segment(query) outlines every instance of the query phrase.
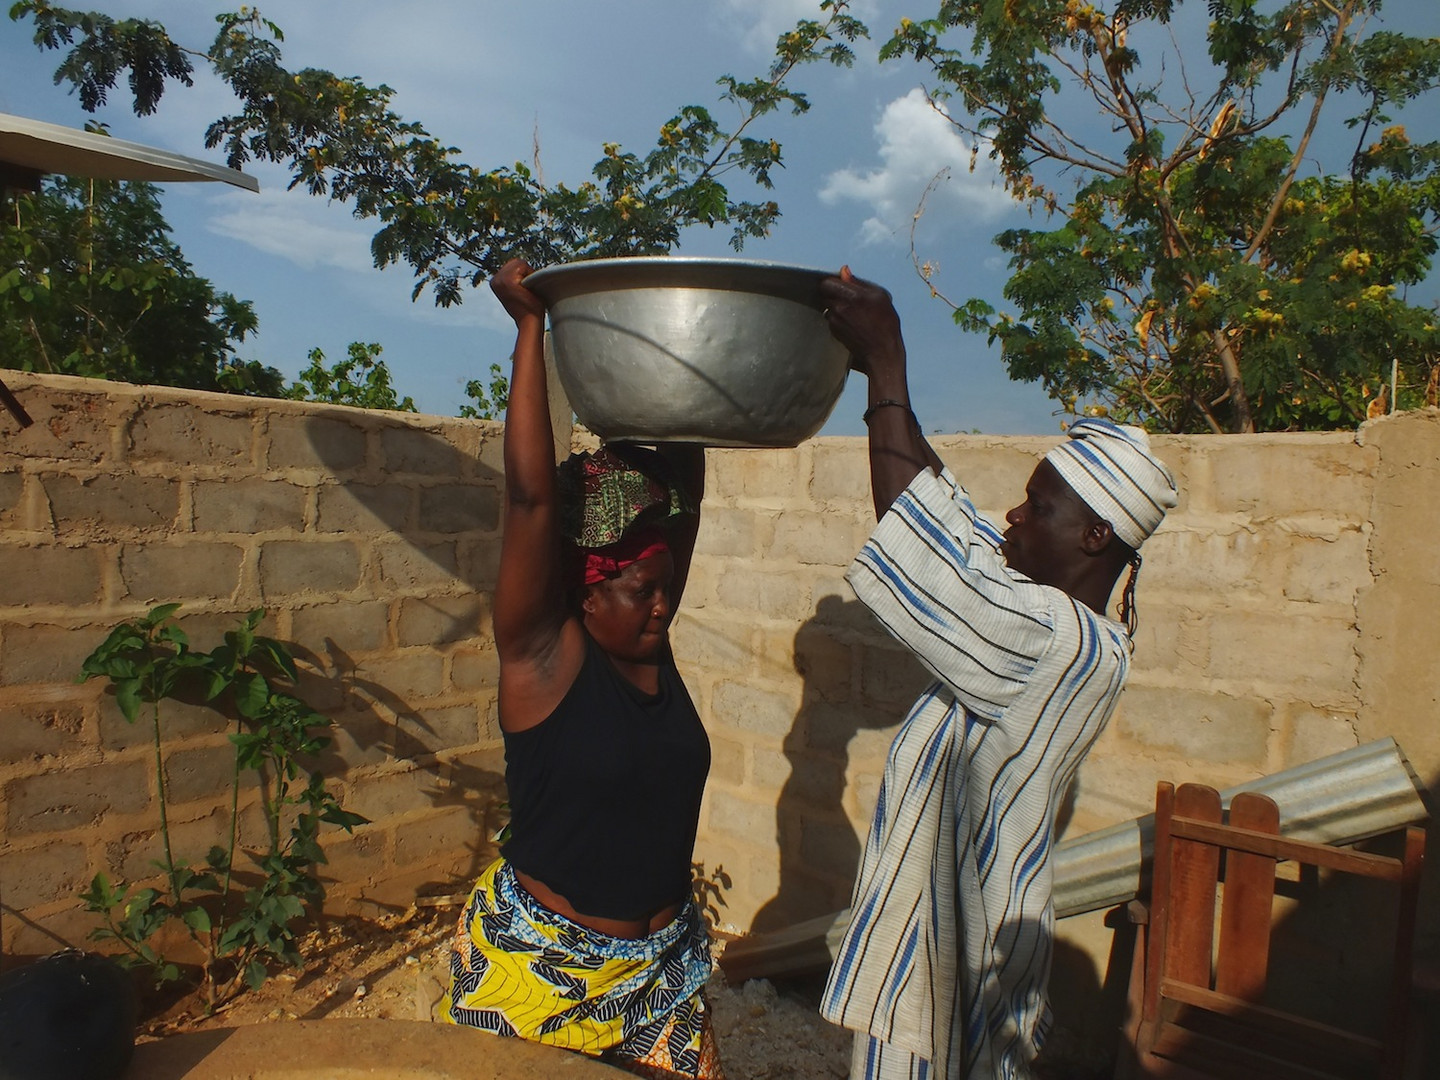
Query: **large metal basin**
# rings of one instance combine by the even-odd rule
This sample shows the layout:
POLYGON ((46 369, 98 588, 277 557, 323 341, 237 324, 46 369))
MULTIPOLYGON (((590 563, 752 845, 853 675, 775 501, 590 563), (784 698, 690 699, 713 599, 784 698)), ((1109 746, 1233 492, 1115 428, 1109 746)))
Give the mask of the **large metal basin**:
POLYGON ((524 282, 548 304, 556 364, 561 382, 579 421, 603 439, 697 442, 715 446, 792 447, 816 433, 827 419, 845 385, 849 355, 829 332, 817 288, 826 271, 753 260, 659 256, 604 259, 553 266, 535 272, 524 282))

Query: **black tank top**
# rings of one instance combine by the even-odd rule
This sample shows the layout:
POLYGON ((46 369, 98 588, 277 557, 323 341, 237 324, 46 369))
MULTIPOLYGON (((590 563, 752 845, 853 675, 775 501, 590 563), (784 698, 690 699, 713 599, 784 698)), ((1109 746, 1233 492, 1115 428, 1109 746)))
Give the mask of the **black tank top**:
POLYGON ((551 715, 535 727, 504 735, 512 833, 500 851, 514 866, 564 897, 577 912, 596 917, 628 920, 645 918, 689 896, 692 857, 701 799, 710 764, 709 737, 670 657, 660 663, 658 694, 647 695, 618 672, 604 652, 586 634, 586 655, 573 685, 551 715))

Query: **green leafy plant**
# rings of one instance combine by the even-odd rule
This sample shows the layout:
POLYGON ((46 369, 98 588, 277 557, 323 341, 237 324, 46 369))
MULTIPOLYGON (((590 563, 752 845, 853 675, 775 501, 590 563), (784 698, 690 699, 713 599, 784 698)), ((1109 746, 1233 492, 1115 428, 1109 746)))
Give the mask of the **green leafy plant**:
POLYGON ((501 419, 508 406, 509 388, 508 380, 499 364, 491 363, 488 384, 477 380, 469 380, 464 388, 465 395, 473 404, 461 405, 458 416, 465 418, 495 420, 501 419))
POLYGON ((299 675, 289 651, 279 641, 255 633, 265 612, 253 610, 210 653, 194 651, 173 618, 179 604, 156 606, 141 619, 119 625, 83 663, 79 682, 98 677, 109 679, 124 718, 134 724, 144 711, 152 727, 163 857, 156 863, 163 875, 163 885, 133 890, 100 871, 80 898, 104 921, 91 937, 120 943, 130 964, 147 966, 158 983, 178 979, 180 969, 150 943, 158 930, 178 922, 202 954, 202 985, 208 1010, 265 981, 274 963, 300 967, 296 927, 324 896, 315 868, 326 860, 319 840, 322 823, 350 831, 367 820, 343 808, 320 774, 303 764, 331 742, 325 731, 332 723, 291 692, 299 675), (171 844, 160 701, 196 698, 235 715, 233 770, 227 847, 215 845, 198 866, 176 858, 171 844), (245 853, 255 862, 256 884, 241 888, 235 874, 241 773, 254 772, 268 839, 264 850, 245 853))
POLYGON ((362 408, 417 412, 413 399, 408 396, 400 398, 393 386, 391 373, 386 362, 378 358, 383 348, 377 343, 352 342, 348 347, 346 358, 326 368, 324 352, 317 347, 308 352, 310 364, 284 392, 283 396, 295 400, 332 403, 362 408))

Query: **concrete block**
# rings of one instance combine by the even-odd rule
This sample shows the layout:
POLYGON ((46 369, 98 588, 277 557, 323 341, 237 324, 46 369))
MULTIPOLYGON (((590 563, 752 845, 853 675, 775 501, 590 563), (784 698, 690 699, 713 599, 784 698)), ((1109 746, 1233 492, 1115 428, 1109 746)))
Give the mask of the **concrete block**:
POLYGON ((758 746, 753 749, 747 781, 751 791, 768 794, 777 801, 782 813, 796 813, 801 809, 825 811, 832 814, 839 812, 846 783, 844 763, 831 756, 788 748, 783 752, 758 746))
POLYGON ((119 572, 128 598, 147 603, 155 603, 202 598, 233 599, 239 590, 244 552, 239 545, 219 542, 170 540, 153 543, 127 544, 120 549, 119 572))
POLYGON ((779 513, 774 522, 774 540, 763 557, 777 561, 844 568, 852 561, 858 548, 856 533, 856 515, 852 513, 825 513, 792 510, 779 513))
POLYGON ((84 909, 78 901, 67 897, 37 910, 33 908, 23 921, 17 918, 6 919, 3 927, 5 953, 11 956, 44 956, 66 947, 107 951, 89 939, 89 933, 99 925, 98 917, 84 909))
POLYGON ((457 448, 438 434, 416 428, 394 426, 380 429, 378 435, 383 471, 387 474, 412 474, 453 477, 461 474, 465 462, 457 448))
POLYGON ((757 553, 758 541, 756 516, 752 511, 706 504, 702 516, 695 549, 697 557, 713 558, 720 557, 751 558, 757 553))
POLYGON ((466 861, 480 848, 490 848, 490 838, 484 834, 484 824, 471 809, 463 806, 449 806, 428 813, 421 818, 400 823, 395 826, 393 858, 397 868, 431 863, 437 855, 466 861))
POLYGON ((81 477, 64 475, 42 477, 41 481, 57 531, 62 536, 78 530, 107 533, 117 530, 147 530, 168 531, 175 528, 180 504, 180 484, 176 480, 162 477, 101 475, 81 477))
POLYGON ((317 868, 317 873, 329 890, 332 885, 342 884, 348 887, 372 885, 392 868, 388 854, 393 838, 390 830, 371 825, 359 826, 351 835, 342 834, 322 844, 328 862, 317 868))
MULTIPOLYGON (((166 699, 159 703, 161 732, 165 745, 225 734, 233 728, 233 721, 211 705, 166 699)), ((127 722, 115 701, 114 694, 107 691, 101 698, 98 710, 99 743, 104 750, 123 750, 138 746, 152 746, 154 737, 152 705, 144 702, 135 723, 127 722)))
POLYGON ((871 502, 870 472, 868 446, 856 440, 842 443, 828 440, 814 444, 812 448, 813 465, 809 491, 812 498, 819 503, 840 502, 865 506, 871 502))
POLYGON ((82 663, 105 639, 109 629, 87 625, 73 626, 0 622, 0 685, 11 686, 33 683, 51 683, 70 684, 81 671, 82 663))
POLYGON ((860 688, 864 701, 879 708, 905 711, 933 681, 933 677, 908 650, 898 646, 866 645, 861 647, 859 654, 860 688))
POLYGON ((224 482, 200 482, 195 485, 192 497, 194 530, 200 533, 238 533, 247 535, 263 532, 303 530, 309 489, 281 480, 270 478, 247 478, 224 482))
POLYGON ((333 716, 334 724, 326 733, 332 741, 321 754, 316 763, 317 770, 327 777, 336 776, 349 778, 362 770, 389 765, 391 761, 390 751, 393 735, 392 722, 369 711, 354 710, 333 716))
POLYGON ((77 380, 66 378, 64 387, 35 383, 21 387, 22 373, 11 371, 5 377, 6 384, 16 392, 35 423, 21 430, 13 426, 7 429, 4 450, 21 458, 61 461, 69 465, 94 466, 116 458, 117 432, 126 423, 133 406, 133 400, 118 400, 109 393, 87 393, 80 386, 116 386, 92 381, 82 384, 77 380))
POLYGON ((850 631, 869 639, 890 639, 868 608, 858 601, 850 585, 844 580, 842 571, 836 569, 817 576, 812 586, 814 609, 813 621, 816 625, 850 631))
MULTIPOLYGON (((224 810, 217 809, 193 820, 170 820, 171 851, 177 865, 204 868, 208 851, 217 846, 228 849, 230 826, 227 802, 224 810)), ((122 880, 133 883, 151 879, 161 873, 156 864, 164 860, 164 841, 157 829, 126 834, 107 846, 109 863, 112 869, 122 880)), ((249 861, 238 849, 235 854, 236 867, 249 869, 249 861)))
POLYGON ((354 681, 357 687, 374 696, 396 712, 408 711, 418 701, 437 696, 444 691, 443 672, 443 658, 433 650, 412 649, 407 651, 388 654, 367 660, 355 674, 354 681))
POLYGON ((739 499, 771 506, 794 502, 797 497, 802 499, 806 486, 801 476, 799 453, 778 451, 717 449, 707 452, 707 491, 719 500, 739 499))
MULTIPOLYGON (((1209 592, 1217 590, 1259 590, 1260 595, 1275 595, 1278 591, 1278 581, 1266 572, 1266 565, 1278 544, 1283 544, 1271 528, 1248 527, 1227 521, 1218 521, 1209 526, 1176 526, 1158 531, 1144 545, 1144 566, 1138 581, 1155 590, 1209 592)), ((1118 586, 1123 587, 1123 574, 1118 586)))
POLYGON ((77 755, 86 749, 84 704, 75 691, 59 691, 0 705, 0 764, 16 764, 48 757, 77 755))
POLYGON ((457 749, 473 747, 479 739, 481 727, 478 712, 473 704, 425 709, 399 715, 395 721, 394 756, 398 759, 413 759, 457 749))
POLYGON ((489 631, 489 599, 473 593, 460 596, 436 596, 407 598, 400 601, 397 623, 397 643, 400 647, 415 646, 440 646, 472 641, 489 631))
POLYGON ((848 822, 826 820, 807 816, 802 818, 800 852, 802 865, 811 872, 853 881, 858 868, 864 837, 858 836, 848 822))
POLYGON ((500 506, 499 491, 495 486, 478 484, 452 484, 420 488, 418 527, 420 531, 448 535, 457 533, 478 531, 492 533, 500 527, 500 506))
POLYGON ((741 676, 753 667, 752 626, 738 621, 711 617, 707 611, 704 615, 693 613, 678 621, 672 634, 672 649, 682 673, 692 668, 700 668, 741 676))
POLYGON ((1283 728, 1288 728, 1283 746, 1283 768, 1290 768, 1354 748, 1366 740, 1361 739, 1355 714, 1319 709, 1303 702, 1290 702, 1279 711, 1286 722, 1283 728))
POLYGON ((1057 438, 1041 439, 1008 439, 1003 443, 991 440, 945 440, 937 446, 937 451, 956 479, 967 491, 976 507, 998 525, 1003 525, 1005 512, 1024 501, 1026 484, 1046 450, 1061 440, 1057 438))
POLYGON ((852 743, 859 732, 868 730, 881 732, 879 752, 881 763, 893 731, 903 718, 904 710, 877 707, 873 705, 836 704, 820 701, 807 701, 802 712, 802 732, 806 748, 840 760, 853 756, 852 743))
POLYGON ((24 476, 13 466, 0 466, 0 522, 5 522, 18 507, 24 490, 24 476))
POLYGON ((769 842, 775 835, 776 821, 773 797, 748 798, 740 792, 711 784, 707 791, 705 812, 702 817, 706 827, 714 834, 729 838, 742 838, 750 844, 769 842))
POLYGON ((734 681, 725 680, 716 684, 711 711, 721 729, 731 729, 778 741, 784 738, 794 726, 798 710, 798 695, 767 690, 734 681))
POLYGON ((499 673, 499 659, 493 648, 464 648, 455 650, 451 656, 451 682, 456 689, 464 691, 488 690, 492 692, 498 689, 499 673))
POLYGON ((781 572, 766 572, 757 567, 751 570, 717 574, 715 595, 718 606, 747 618, 759 617, 799 623, 811 614, 810 581, 807 576, 781 572))
POLYGON ((738 787, 745 782, 747 752, 745 744, 739 740, 718 735, 711 734, 710 739, 712 760, 709 776, 711 780, 738 787))
POLYGON ((389 819, 429 808, 434 805, 434 778, 429 770, 411 768, 400 771, 395 771, 367 776, 362 781, 350 781, 343 805, 349 810, 369 818, 371 822, 385 824, 389 819))
POLYGON ((1286 599, 1305 603, 1353 605, 1358 594, 1374 584, 1370 566, 1368 536, 1356 528, 1331 535, 1293 535, 1286 546, 1281 568, 1276 573, 1286 599))
POLYGON ((5 882, 4 900, 7 911, 21 911, 51 903, 62 898, 73 898, 86 888, 94 874, 84 844, 56 841, 29 848, 15 849, 0 849, 0 881, 5 882))
POLYGON ((456 543, 451 541, 436 543, 377 542, 374 549, 378 562, 381 583, 388 587, 404 590, 424 588, 444 589, 462 580, 458 563, 456 543))
POLYGON ((134 813, 146 809, 150 802, 149 778, 145 763, 137 760, 33 774, 9 781, 4 788, 6 807, 6 834, 13 837, 80 829, 95 826, 110 813, 134 813))
MULTIPOLYGON (((210 651, 224 642, 225 634, 235 630, 248 616, 253 607, 237 608, 233 610, 189 610, 182 608, 178 614, 181 627, 189 638, 191 649, 195 651, 210 651)), ((278 636, 277 620, 273 614, 265 614, 255 630, 259 634, 274 637, 278 636)))
MULTIPOLYGON (((213 800, 218 796, 229 792, 234 774, 236 755, 235 747, 227 741, 218 745, 168 750, 164 755, 167 800, 175 804, 204 799, 213 800)), ((241 776, 242 787, 253 784, 253 773, 246 771, 241 776)))
POLYGON ((1374 474, 1380 456, 1374 449, 1357 447, 1352 433, 1336 432, 1226 438, 1204 448, 1213 489, 1194 499, 1200 508, 1228 507, 1237 512, 1267 519, 1322 510, 1357 523, 1369 517, 1374 474))
POLYGON ((103 599, 103 549, 100 545, 66 547, 52 544, 28 545, 0 544, 0 607, 64 606, 69 607, 90 607, 103 599))
POLYGON ((1356 651, 1359 639, 1352 614, 1340 609, 1321 609, 1313 613, 1298 605, 1285 612, 1228 609, 1215 612, 1210 621, 1210 673, 1213 677, 1271 685, 1304 688, 1306 695, 1354 693, 1358 661, 1356 651))
POLYGON ((1275 719, 1270 701, 1256 697, 1242 698, 1216 692, 1137 684, 1132 681, 1125 691, 1112 721, 1118 726, 1119 733, 1146 746, 1169 750, 1189 759, 1210 762, 1235 762, 1257 767, 1265 765, 1270 730, 1275 719))
POLYGON ((413 527, 416 494, 412 488, 399 483, 367 484, 354 482, 343 484, 322 484, 316 491, 316 531, 322 533, 380 533, 405 532, 413 527))
POLYGON ((295 540, 278 540, 264 543, 260 548, 259 569, 261 591, 268 603, 275 598, 301 593, 341 593, 353 591, 360 583, 360 556, 355 544, 349 541, 295 540))
POLYGON ((265 462, 269 469, 320 469, 331 476, 362 467, 366 457, 366 434, 363 429, 344 419, 309 415, 297 416, 272 414, 267 420, 265 462))
POLYGON ((462 538, 456 544, 460 579, 471 589, 486 593, 493 593, 498 579, 498 569, 501 546, 499 539, 486 537, 477 539, 462 538))
POLYGON ((340 670, 349 669, 348 657, 356 653, 377 650, 387 646, 389 630, 389 604, 382 600, 369 601, 343 601, 305 605, 291 610, 290 637, 318 656, 328 656, 332 666, 340 670))
POLYGON ((191 465, 223 466, 241 472, 252 466, 255 459, 252 420, 248 414, 222 412, 198 401, 194 404, 184 403, 156 402, 136 415, 129 428, 129 458, 139 461, 183 462, 191 465))
POLYGON ((1131 671, 1133 677, 1149 672, 1165 672, 1186 677, 1204 678, 1210 664, 1210 623, 1208 607, 1186 606, 1168 597, 1152 598, 1137 591, 1138 628, 1135 635, 1131 671))
POLYGON ((833 634, 826 626, 805 622, 793 635, 793 669, 804 679, 806 700, 818 699, 833 702, 850 701, 854 695, 857 660, 856 648, 833 634))

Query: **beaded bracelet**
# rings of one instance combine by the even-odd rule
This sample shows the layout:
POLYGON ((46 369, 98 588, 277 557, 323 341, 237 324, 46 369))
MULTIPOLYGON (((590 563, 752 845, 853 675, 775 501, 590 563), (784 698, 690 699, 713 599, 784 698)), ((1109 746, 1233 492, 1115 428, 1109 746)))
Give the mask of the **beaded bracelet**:
POLYGON ((862 422, 868 425, 873 415, 879 410, 885 407, 898 407, 904 409, 909 415, 912 422, 918 426, 918 421, 908 403, 894 399, 884 398, 869 406, 862 415, 862 422))

